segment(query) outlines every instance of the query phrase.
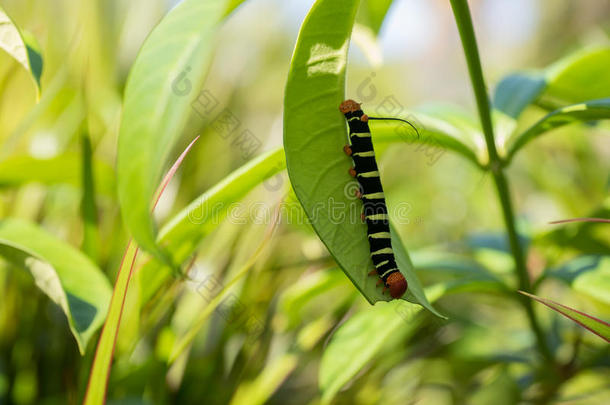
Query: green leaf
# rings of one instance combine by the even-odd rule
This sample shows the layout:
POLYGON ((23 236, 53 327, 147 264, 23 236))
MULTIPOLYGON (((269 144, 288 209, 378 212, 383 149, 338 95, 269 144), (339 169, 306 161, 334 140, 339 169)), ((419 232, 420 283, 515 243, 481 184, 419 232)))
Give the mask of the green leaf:
POLYGON ((15 219, 0 220, 0 255, 14 265, 28 270, 33 276, 37 286, 57 304, 61 307, 67 317, 70 329, 76 340, 81 354, 84 354, 88 342, 92 335, 102 324, 106 315, 111 294, 110 284, 102 272, 90 259, 67 243, 63 242, 36 225, 26 221, 15 219))
POLYGON ((40 94, 41 88, 40 80, 43 66, 43 62, 40 47, 34 36, 30 32, 20 30, 1 6, 0 8, 0 47, 6 52, 28 71, 32 79, 36 89, 36 96, 38 101, 40 94))
POLYGON ((511 117, 517 119, 525 108, 535 101, 544 90, 546 86, 546 82, 544 77, 537 73, 524 73, 511 74, 502 79, 496 88, 493 101, 494 107, 511 117))
MULTIPOLYGON (((192 255, 201 241, 221 223, 231 210, 231 205, 241 199, 256 186, 280 172, 285 168, 285 158, 282 148, 277 148, 254 159, 233 172, 192 202, 186 208, 169 220, 159 233, 159 243, 164 246, 174 263, 183 263, 192 255)), ((138 271, 141 287, 141 305, 145 304, 160 287, 171 275, 171 269, 152 259, 138 271)))
MULTIPOLYGON (((79 188, 82 187, 83 159, 78 153, 67 153, 48 159, 41 159, 26 155, 10 157, 0 162, 0 187, 13 187, 32 182, 42 183, 46 185, 61 184, 69 184, 79 188)), ((115 182, 114 170, 111 165, 99 160, 93 160, 91 164, 96 177, 96 192, 109 196, 114 196, 115 182)))
POLYGON ((396 300, 389 302, 378 302, 373 306, 357 313, 338 328, 332 337, 322 356, 319 372, 319 386, 322 393, 322 403, 330 403, 339 390, 355 376, 367 364, 374 359, 383 348, 386 340, 400 329, 406 327, 421 310, 420 306, 411 304, 401 300, 396 300))
POLYGON ((227 0, 184 0, 168 13, 151 33, 143 45, 130 72, 126 85, 119 137, 117 159, 118 194, 122 215, 127 227, 139 245, 160 259, 169 260, 156 244, 155 229, 150 211, 153 196, 171 152, 176 144, 193 109, 192 103, 203 84, 214 46, 215 35, 227 8, 227 0))
MULTIPOLYGON (((292 60, 285 92, 284 117, 284 143, 288 171, 295 193, 318 235, 347 276, 370 303, 387 299, 376 286, 376 278, 367 275, 373 268, 366 233, 366 225, 360 220, 361 202, 352 196, 348 189, 354 184, 347 171, 351 164, 349 157, 344 155, 342 150, 347 138, 345 119, 339 111, 338 106, 344 98, 345 72, 350 37, 358 1, 337 2, 328 0, 318 0, 312 8, 302 26, 292 60)), ((412 266, 397 235, 394 231, 391 239, 399 267, 409 282, 412 292, 421 304, 434 311, 425 298, 413 272, 412 266)))
POLYGON ((583 122, 610 118, 610 97, 605 99, 593 100, 564 107, 549 113, 525 131, 509 141, 508 150, 506 160, 510 161, 516 152, 526 144, 538 136, 542 134, 558 127, 576 122, 583 122))
POLYGON ((581 326, 610 342, 610 324, 604 321, 574 309, 550 300, 536 296, 532 294, 523 291, 519 291, 520 293, 529 297, 541 303, 575 322, 581 326))
MULTIPOLYGON (((322 393, 322 403, 329 403, 344 385, 357 376, 365 366, 376 359, 380 353, 384 351, 388 340, 402 331, 417 326, 416 318, 422 310, 421 306, 399 300, 389 302, 380 302, 356 314, 339 327, 331 339, 323 354, 319 371, 319 386, 322 393)), ((426 294, 432 302, 447 295, 467 291, 489 291, 488 285, 478 284, 476 276, 472 278, 467 278, 436 284, 426 289, 426 294), (477 288, 472 288, 473 283, 477 288)), ((488 280, 487 276, 482 276, 480 281, 488 280)))
POLYGON ((584 49, 560 60, 548 68, 546 74, 547 88, 543 94, 545 98, 554 99, 563 104, 571 104, 580 103, 590 100, 608 97, 610 93, 610 77, 607 69, 610 64, 610 47, 584 49))
MULTIPOLYGON (((340 389, 352 379, 383 350, 388 339, 404 328, 409 328, 413 325, 417 315, 422 311, 422 307, 402 300, 395 300, 388 302, 378 302, 374 305, 359 312, 349 319, 336 330, 324 352, 321 360, 319 372, 319 386, 322 393, 322 403, 329 403, 340 389)), ((443 285, 439 284, 426 289, 426 294, 432 302, 451 291, 460 284, 455 282, 452 286, 448 284, 443 285)))

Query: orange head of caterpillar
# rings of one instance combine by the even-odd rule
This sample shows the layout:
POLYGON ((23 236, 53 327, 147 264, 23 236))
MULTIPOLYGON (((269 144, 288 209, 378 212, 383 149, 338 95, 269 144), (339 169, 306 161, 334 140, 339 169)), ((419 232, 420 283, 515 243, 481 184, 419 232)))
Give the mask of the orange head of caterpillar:
POLYGON ((338 108, 340 109, 341 113, 345 114, 349 112, 354 112, 360 110, 361 110, 361 105, 353 100, 349 99, 341 103, 340 107, 338 108))
POLYGON ((386 279, 386 284, 389 288, 390 294, 393 298, 400 298, 405 292, 407 290, 408 284, 406 280, 403 275, 399 272, 394 272, 388 276, 387 281, 386 279))

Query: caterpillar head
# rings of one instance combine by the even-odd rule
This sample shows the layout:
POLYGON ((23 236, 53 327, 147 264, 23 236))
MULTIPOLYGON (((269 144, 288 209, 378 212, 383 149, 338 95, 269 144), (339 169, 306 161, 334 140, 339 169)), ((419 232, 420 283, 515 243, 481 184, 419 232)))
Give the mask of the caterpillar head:
POLYGON ((341 113, 345 114, 349 112, 354 112, 360 110, 361 110, 361 105, 353 100, 349 99, 341 103, 340 108, 341 113))
POLYGON ((386 279, 386 284, 389 288, 390 294, 393 298, 400 298, 405 292, 407 290, 408 284, 406 280, 403 275, 399 272, 394 272, 388 276, 387 281, 386 279))

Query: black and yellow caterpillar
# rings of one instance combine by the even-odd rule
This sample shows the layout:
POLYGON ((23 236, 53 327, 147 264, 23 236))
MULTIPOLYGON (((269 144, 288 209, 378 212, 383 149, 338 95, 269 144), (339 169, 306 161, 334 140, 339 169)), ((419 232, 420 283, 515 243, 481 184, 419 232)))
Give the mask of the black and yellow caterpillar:
POLYGON ((340 111, 345 115, 349 128, 349 134, 351 145, 345 145, 344 150, 347 155, 352 157, 354 165, 348 172, 359 181, 360 189, 356 195, 361 198, 364 206, 362 216, 368 227, 367 234, 370 247, 371 256, 375 269, 370 274, 377 273, 384 285, 384 291, 389 288, 390 294, 393 298, 399 298, 407 291, 408 284, 404 277, 399 271, 391 244, 388 211, 378 169, 368 122, 369 118, 362 110, 360 104, 352 100, 347 100, 340 104, 340 111))

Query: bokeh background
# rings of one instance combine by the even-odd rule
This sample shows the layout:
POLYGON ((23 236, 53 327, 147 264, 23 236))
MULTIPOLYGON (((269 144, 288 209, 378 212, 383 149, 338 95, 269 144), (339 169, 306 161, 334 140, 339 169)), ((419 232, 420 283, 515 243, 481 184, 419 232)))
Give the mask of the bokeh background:
MULTIPOLYGON (((126 310, 109 387, 109 403, 244 403, 313 404, 318 402, 318 368, 328 339, 339 324, 369 306, 338 268, 308 225, 281 222, 263 255, 235 289, 236 296, 266 327, 256 346, 245 346, 243 331, 216 313, 201 327, 194 321, 207 303, 196 291, 196 282, 172 281, 139 312, 136 300, 126 310), (175 363, 166 364, 174 340, 188 330, 197 332, 194 343, 175 363), (300 291, 307 285, 320 285, 316 293, 300 291)), ((99 242, 95 260, 113 282, 128 238, 121 220, 114 188, 114 168, 123 90, 129 69, 148 33, 176 1, 142 0, 67 1, 3 0, 1 5, 17 24, 33 33, 41 45, 44 62, 41 99, 38 103, 27 72, 0 50, 0 161, 26 155, 41 159, 80 153, 83 132, 91 137, 95 158, 102 168, 97 177, 99 242)), ((417 328, 394 350, 371 362, 337 398, 336 403, 515 403, 537 389, 528 385, 527 361, 533 339, 522 310, 513 303, 492 294, 461 293, 440 301, 437 306, 451 318, 447 322, 422 316, 417 328)), ((527 264, 534 275, 584 255, 608 255, 610 243, 610 227, 602 225, 559 228, 550 221, 610 211, 610 131, 607 123, 593 126, 566 126, 528 145, 508 171, 521 233, 531 241, 527 264)), ((490 177, 448 152, 433 163, 411 143, 382 146, 380 162, 389 203, 408 202, 409 212, 399 231, 416 264, 438 251, 462 255, 502 277, 511 278, 512 260, 502 247, 503 222, 490 177)), ((405 107, 445 108, 476 123, 476 111, 461 45, 448 0, 395 0, 382 26, 378 43, 356 36, 350 48, 347 95, 355 97, 362 83, 372 83, 378 93, 364 108, 374 108, 391 95, 405 107)), ((205 87, 263 143, 257 154, 281 145, 283 93, 290 60, 300 25, 313 2, 308 0, 249 0, 224 24, 205 87)), ((95 345, 93 341, 81 358, 62 311, 38 290, 28 273, 0 262, 0 403, 33 404, 76 403, 82 398, 95 345)), ((484 71, 491 92, 504 75, 520 70, 540 69, 579 49, 610 44, 610 0, 479 0, 470 2, 484 71)), ((0 216, 30 219, 77 247, 83 244, 83 225, 79 213, 81 198, 80 175, 56 176, 25 169, 18 175, 0 171, 0 216)), ((182 148, 197 134, 202 135, 162 200, 155 217, 162 223, 246 161, 241 153, 194 113, 184 134, 182 148)), ((558 356, 571 357, 573 348, 567 335, 583 340, 583 355, 596 356, 596 366, 573 377, 559 389, 560 404, 602 404, 610 395, 610 359, 602 341, 539 307, 546 330, 554 331, 558 356)), ((200 246, 192 279, 208 274, 227 281, 254 253, 268 224, 227 220, 200 246)), ((552 297, 608 320, 610 304, 574 291, 557 281, 544 283, 538 295, 552 297)), ((282 196, 293 200, 286 175, 273 179, 280 187, 260 186, 245 201, 273 207, 282 196)), ((427 286, 444 275, 432 272, 419 275, 427 286)), ((543 110, 528 109, 525 122, 533 122, 543 110)))

